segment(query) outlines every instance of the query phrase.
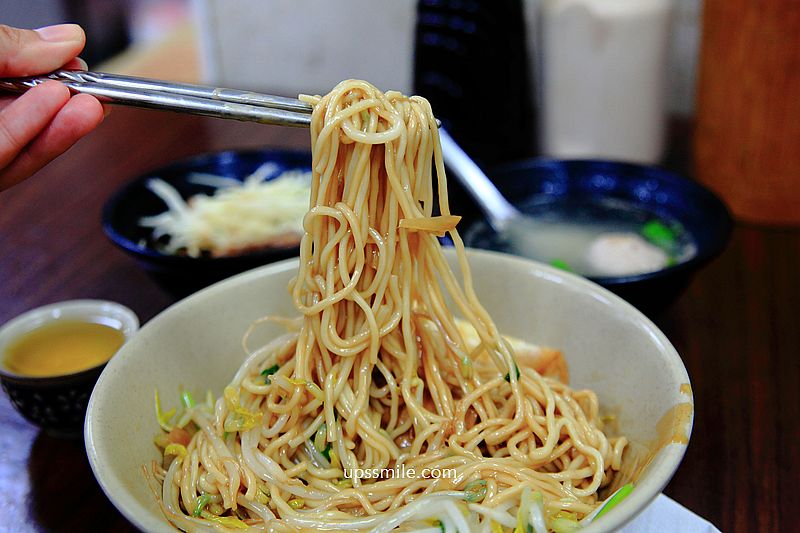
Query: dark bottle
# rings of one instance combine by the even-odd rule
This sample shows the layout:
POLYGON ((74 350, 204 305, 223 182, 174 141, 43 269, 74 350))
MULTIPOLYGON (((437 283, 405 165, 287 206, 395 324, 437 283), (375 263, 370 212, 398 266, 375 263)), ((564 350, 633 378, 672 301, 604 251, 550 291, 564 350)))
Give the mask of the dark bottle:
POLYGON ((529 61, 527 57, 523 0, 495 0, 491 2, 474 0, 419 0, 415 43, 414 92, 430 100, 435 116, 440 119, 454 139, 477 161, 485 166, 531 155, 533 143, 532 83, 529 78, 529 61))

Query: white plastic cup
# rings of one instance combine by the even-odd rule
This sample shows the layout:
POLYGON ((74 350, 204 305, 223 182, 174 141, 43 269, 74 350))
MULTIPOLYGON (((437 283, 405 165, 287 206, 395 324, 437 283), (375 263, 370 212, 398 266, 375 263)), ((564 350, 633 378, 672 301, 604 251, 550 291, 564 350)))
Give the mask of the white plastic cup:
POLYGON ((543 0, 541 8, 542 79, 541 148, 546 155, 561 158, 604 158, 646 163, 657 163, 663 154, 665 127, 665 83, 670 17, 673 0, 543 0))

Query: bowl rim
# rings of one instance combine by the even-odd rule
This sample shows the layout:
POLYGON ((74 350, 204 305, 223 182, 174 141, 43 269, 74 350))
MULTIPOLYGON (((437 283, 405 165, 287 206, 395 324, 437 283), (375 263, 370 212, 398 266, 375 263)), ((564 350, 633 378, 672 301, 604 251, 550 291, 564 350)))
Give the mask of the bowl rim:
POLYGON ((654 178, 690 189, 691 193, 710 203, 718 213, 719 237, 712 245, 698 250, 694 256, 682 262, 654 271, 631 275, 613 276, 583 276, 604 286, 613 287, 655 279, 681 273, 690 273, 709 263, 725 250, 730 240, 733 229, 733 218, 730 210, 720 196, 706 186, 695 180, 681 174, 658 165, 650 165, 634 162, 597 158, 586 158, 564 159, 542 156, 500 164, 492 168, 490 175, 529 171, 550 168, 560 168, 567 177, 571 178, 570 167, 577 165, 607 169, 626 169, 630 171, 646 171, 654 178))
MULTIPOLYGON (((467 249, 467 259, 483 256, 495 261, 513 263, 539 271, 548 278, 566 282, 581 290, 606 301, 629 319, 637 320, 654 339, 654 343, 663 347, 663 353, 674 381, 689 384, 687 400, 692 406, 692 413, 685 425, 686 443, 669 443, 661 447, 645 469, 648 473, 645 483, 637 484, 636 489, 604 516, 603 520, 590 524, 580 531, 587 533, 606 533, 615 531, 636 517, 659 495, 677 470, 688 446, 693 428, 695 408, 690 379, 685 366, 677 351, 664 334, 648 317, 629 303, 598 284, 583 277, 534 260, 482 249, 467 249)), ((84 442, 91 469, 101 488, 112 503, 130 522, 144 531, 150 531, 170 523, 159 515, 158 520, 152 520, 152 512, 128 496, 124 483, 109 469, 103 468, 95 434, 101 427, 95 412, 105 389, 103 385, 112 373, 113 367, 129 356, 124 352, 112 359, 99 377, 89 400, 84 426, 84 442)), ((273 276, 298 267, 299 258, 291 258, 253 269, 214 284, 169 306, 144 326, 143 331, 148 330, 154 322, 181 312, 181 308, 219 292, 223 292, 231 285, 246 284, 265 276, 273 276)), ((453 248, 445 248, 445 254, 455 254, 453 248)))
POLYGON ((262 149, 253 148, 251 149, 232 149, 199 153, 143 172, 130 179, 112 194, 103 206, 101 213, 101 226, 107 237, 119 248, 136 257, 151 260, 160 260, 197 265, 212 263, 216 264, 231 263, 243 260, 266 258, 279 253, 285 253, 299 249, 299 242, 295 245, 263 247, 237 255, 213 257, 207 256, 195 257, 163 253, 149 246, 143 247, 120 232, 114 222, 117 211, 132 191, 143 186, 147 180, 165 172, 172 172, 178 167, 188 166, 225 157, 240 156, 269 156, 280 155, 292 157, 308 156, 310 167, 311 155, 308 150, 271 148, 262 149))
POLYGON ((138 332, 140 324, 138 316, 129 308, 117 302, 97 299, 76 299, 51 303, 28 310, 8 321, 0 327, 0 378, 20 384, 59 384, 66 380, 79 380, 94 374, 108 363, 107 361, 76 372, 43 376, 30 376, 14 372, 4 366, 4 350, 7 344, 20 336, 61 318, 79 319, 105 317, 119 321, 125 342, 129 341, 138 332))

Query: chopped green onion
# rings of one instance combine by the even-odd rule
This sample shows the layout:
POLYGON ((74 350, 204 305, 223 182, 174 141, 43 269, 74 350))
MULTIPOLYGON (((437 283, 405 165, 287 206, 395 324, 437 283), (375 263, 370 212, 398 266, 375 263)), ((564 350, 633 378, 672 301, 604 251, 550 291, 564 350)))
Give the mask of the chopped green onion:
POLYGON ((200 517, 202 512, 206 506, 210 503, 211 499, 212 499, 210 495, 206 494, 201 494, 196 500, 195 506, 192 515, 195 517, 200 517))
POLYGON ((269 488, 262 483, 258 483, 256 492, 255 497, 258 502, 266 506, 270 501, 270 493, 269 488))
POLYGON ((315 434, 312 442, 311 443, 315 451, 319 453, 326 461, 330 462, 331 459, 330 454, 332 447, 331 442, 326 442, 327 430, 326 424, 322 423, 315 434))
POLYGON ((431 518, 431 519, 426 520, 427 523, 434 527, 438 527, 440 529, 441 533, 445 533, 446 530, 442 521, 438 519, 431 518))
POLYGON ((332 446, 331 443, 327 443, 324 449, 320 451, 320 454, 324 457, 330 462, 331 459, 330 454, 332 450, 332 446))
POLYGON ((651 220, 642 227, 641 234, 651 243, 663 249, 668 250, 672 249, 674 247, 676 240, 676 231, 657 220, 651 220))
POLYGON ((487 482, 482 479, 478 479, 469 483, 464 487, 465 500, 472 503, 481 501, 485 498, 487 491, 487 482))
POLYGON ((579 530, 581 527, 579 523, 576 519, 572 519, 564 517, 555 517, 550 523, 550 529, 555 533, 572 533, 579 530))
POLYGON ((526 486, 520 499, 520 505, 517 514, 517 524, 513 533, 527 533, 531 530, 529 526, 528 519, 530 512, 530 507, 532 499, 531 496, 531 489, 526 486))
POLYGON ((335 468, 341 468, 341 463, 338 456, 337 452, 333 449, 331 448, 328 453, 329 459, 332 467, 335 468))
POLYGON ((566 261, 559 259, 553 259, 550 261, 550 265, 559 269, 569 272, 574 272, 574 270, 566 261))
POLYGON ((228 408, 231 412, 224 422, 223 427, 224 431, 229 432, 243 431, 255 427, 261 420, 263 414, 259 412, 252 412, 248 410, 240 405, 240 391, 232 386, 227 386, 224 390, 224 397, 228 408))
POLYGON ((279 369, 279 365, 275 364, 261 372, 261 375, 265 377, 265 382, 267 385, 271 384, 270 376, 276 373, 279 369))
POLYGON ((598 511, 593 520, 596 520, 612 509, 617 505, 631 493, 634 487, 633 483, 628 483, 622 487, 605 502, 599 512, 598 511))
POLYGON ((318 451, 322 452, 325 447, 325 441, 327 434, 327 428, 325 423, 322 423, 316 432, 314 438, 313 442, 314 446, 318 451))
POLYGON ((184 390, 181 394, 181 398, 183 406, 187 409, 189 409, 195 406, 195 402, 190 391, 184 390))
POLYGON ((468 379, 472 377, 473 373, 473 369, 471 361, 469 355, 465 355, 462 359, 460 364, 460 368, 461 374, 464 379, 468 379))
POLYGON ((547 533, 548 529, 547 528, 544 509, 544 501, 542 493, 537 491, 533 493, 531 502, 530 513, 530 520, 529 529, 534 533, 547 533))
POLYGON ((176 409, 174 408, 169 410, 165 412, 162 409, 159 397, 158 391, 156 388, 155 393, 155 407, 157 419, 161 428, 167 432, 171 431, 173 427, 170 423, 171 418, 175 415, 176 409))
POLYGON ((224 517, 217 516, 207 511, 202 511, 201 514, 202 518, 216 523, 225 527, 237 529, 249 529, 248 525, 237 518, 228 516, 224 517))
MULTIPOLYGON (((515 362, 514 368, 515 367, 517 381, 519 379, 521 374, 520 373, 519 367, 518 367, 515 362)), ((507 373, 504 377, 505 381, 510 382, 510 373, 507 373)))

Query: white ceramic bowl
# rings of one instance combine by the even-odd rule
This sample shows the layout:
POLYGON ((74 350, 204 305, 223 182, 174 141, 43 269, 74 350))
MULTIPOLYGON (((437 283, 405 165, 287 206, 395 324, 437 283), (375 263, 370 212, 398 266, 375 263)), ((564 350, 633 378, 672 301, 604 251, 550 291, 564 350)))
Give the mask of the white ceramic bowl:
MULTIPOLYGON (((503 333, 563 350, 569 364, 572 386, 595 389, 604 408, 617 414, 620 430, 632 440, 658 450, 647 468, 638 476, 634 492, 614 509, 582 532, 593 533, 616 530, 644 509, 669 481, 684 454, 686 443, 659 444, 658 422, 685 406, 667 432, 688 438, 692 425, 690 381, 681 359, 664 335, 643 315, 626 302, 583 278, 531 261, 496 253, 471 250, 469 255, 477 293, 503 333)), ((252 321, 267 314, 296 315, 285 287, 297 269, 297 260, 288 260, 245 273, 208 288, 176 304, 149 322, 108 364, 91 395, 85 426, 85 442, 91 466, 106 495, 129 520, 145 531, 174 531, 158 509, 141 473, 141 466, 159 457, 152 438, 160 431, 153 411, 153 391, 158 388, 163 402, 178 405, 177 392, 182 385, 200 394, 208 388, 219 394, 245 357, 240 345, 243 333, 252 321)), ((261 331, 264 338, 277 332, 261 331)))

